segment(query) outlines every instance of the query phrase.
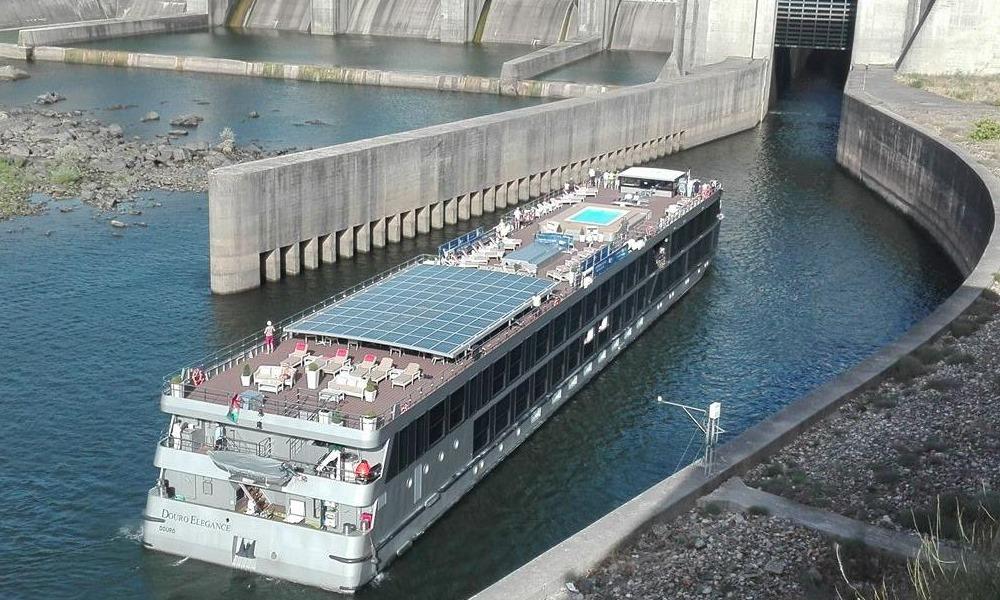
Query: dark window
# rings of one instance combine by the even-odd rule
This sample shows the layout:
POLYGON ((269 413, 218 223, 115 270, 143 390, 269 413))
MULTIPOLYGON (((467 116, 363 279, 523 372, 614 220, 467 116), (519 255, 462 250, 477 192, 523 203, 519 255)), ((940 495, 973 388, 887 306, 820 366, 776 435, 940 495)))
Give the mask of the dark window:
POLYGON ((469 386, 470 381, 461 389, 450 395, 448 409, 449 413, 448 424, 448 432, 453 431, 464 422, 465 416, 465 391, 469 386))
POLYGON ((619 271, 614 276, 612 280, 612 290, 613 300, 616 300, 622 297, 624 290, 624 286, 625 276, 623 271, 619 271))
POLYGON ((473 444, 473 453, 478 452, 488 444, 490 440, 490 420, 491 412, 487 412, 474 421, 473 444))
POLYGON ((467 417, 471 418, 482 406, 482 387, 484 381, 488 381, 489 370, 488 368, 467 382, 463 387, 466 407, 465 412, 467 417))
POLYGON ((428 434, 427 447, 433 446, 437 442, 445 436, 445 424, 447 413, 447 401, 441 401, 428 411, 428 434))
POLYGON ((563 378, 565 362, 565 352, 561 352, 554 356, 551 362, 550 373, 550 377, 549 379, 551 383, 550 388, 556 387, 563 378))
POLYGON ((599 299, 599 310, 603 311, 610 305, 611 291, 611 281, 607 281, 601 285, 598 291, 599 299))
POLYGON ((581 324, 581 319, 583 310, 582 301, 574 304, 570 310, 570 318, 567 335, 568 336, 572 335, 579 331, 581 324))
POLYGON ((520 376, 522 369, 523 355, 521 346, 519 345, 511 350, 508 355, 508 376, 507 380, 511 382, 515 381, 520 376))
POLYGON ((527 371, 531 369, 535 363, 534 351, 535 349, 533 339, 529 337, 521 344, 522 358, 524 366, 523 370, 527 371))
POLYGON ((533 394, 535 402, 540 401, 546 393, 548 388, 548 366, 547 365, 538 369, 533 376, 533 394))
POLYGON ((622 330, 624 325, 624 320, 623 316, 624 310, 623 304, 618 304, 613 310, 611 314, 611 329, 616 333, 622 330))
POLYGON ((516 387, 514 394, 514 417, 520 417, 525 413, 530 403, 531 383, 530 378, 516 387))
POLYGON ((511 396, 507 395, 496 403, 492 410, 493 414, 492 426, 493 432, 493 438, 496 439, 500 433, 510 424, 511 417, 510 413, 511 407, 511 396))
POLYGON ((539 360, 544 359, 548 350, 548 340, 550 328, 548 324, 546 326, 539 330, 534 336, 535 355, 539 360))
POLYGON ((552 347, 554 348, 563 342, 566 336, 566 324, 568 317, 565 311, 553 320, 552 325, 552 347))
POLYGON ((580 352, 582 344, 582 338, 578 338, 569 344, 566 349, 566 370, 567 374, 571 373, 580 363, 580 352))
POLYGON ((584 301, 584 315, 583 317, 584 323, 588 323, 594 319, 596 315, 597 305, 597 292, 595 291, 587 296, 584 301))
POLYGON ((499 394, 503 389, 505 385, 506 367, 506 354, 492 365, 492 381, 490 397, 493 397, 499 394))

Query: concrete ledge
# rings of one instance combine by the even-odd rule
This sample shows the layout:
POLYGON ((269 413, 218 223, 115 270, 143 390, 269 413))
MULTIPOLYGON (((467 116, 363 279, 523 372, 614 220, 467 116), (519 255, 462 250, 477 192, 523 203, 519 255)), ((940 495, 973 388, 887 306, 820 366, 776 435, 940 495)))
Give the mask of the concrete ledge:
POLYGON ((0 43, 0 59, 12 59, 25 61, 31 59, 31 49, 16 44, 4 43, 0 43))
POLYGON ((181 14, 183 15, 134 19, 114 19, 99 21, 91 21, 24 29, 19 32, 19 45, 30 47, 48 45, 66 44, 116 38, 129 37, 161 33, 169 33, 207 29, 209 25, 208 14, 181 14))
POLYGON ((997 226, 997 202, 1000 198, 1000 182, 967 152, 877 105, 880 99, 861 90, 863 74, 853 71, 846 87, 838 157, 852 173, 855 153, 843 146, 860 143, 858 164, 894 164, 913 159, 925 174, 902 169, 868 170, 866 180, 878 193, 882 189, 921 194, 917 198, 897 193, 886 199, 893 203, 927 203, 927 216, 939 209, 942 225, 935 229, 944 243, 973 253, 964 284, 937 309, 902 336, 860 364, 748 430, 718 450, 716 471, 707 476, 700 465, 690 465, 659 483, 473 597, 478 600, 540 600, 563 594, 566 580, 585 575, 600 565, 611 553, 655 522, 668 521, 692 507, 696 499, 774 454, 795 437, 842 404, 850 394, 880 378, 897 361, 942 331, 992 284, 992 275, 1000 269, 1000 230, 997 226), (857 126, 858 114, 863 112, 866 120, 860 138, 843 129, 857 126), (907 181, 913 177, 925 183, 922 189, 913 188, 907 181), (877 160, 867 153, 881 154, 877 160))
POLYGON ((555 69, 600 52, 603 48, 601 36, 597 36, 582 40, 560 42, 503 63, 500 75, 502 92, 509 84, 512 90, 516 80, 529 79, 542 73, 555 69))
MULTIPOLYGON (((353 67, 256 62, 209 57, 165 55, 111 50, 37 46, 34 50, 34 60, 78 64, 153 69, 200 73, 319 82, 460 92, 496 94, 500 93, 500 80, 496 78, 456 74, 422 74, 353 67)), ((526 80, 517 82, 513 95, 528 97, 567 98, 596 96, 618 88, 596 84, 580 84, 567 82, 526 80)))

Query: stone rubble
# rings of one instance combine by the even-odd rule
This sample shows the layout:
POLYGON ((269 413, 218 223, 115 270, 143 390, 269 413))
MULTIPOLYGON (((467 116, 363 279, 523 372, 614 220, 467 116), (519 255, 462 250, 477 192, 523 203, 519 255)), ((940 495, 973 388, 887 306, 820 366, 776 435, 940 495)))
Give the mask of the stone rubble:
MULTIPOLYGON (((223 166, 285 154, 295 149, 268 151, 256 145, 217 144, 183 141, 189 129, 168 130, 158 140, 126 136, 121 124, 103 122, 80 110, 61 112, 45 107, 0 108, 0 159, 22 168, 33 193, 40 193, 56 199, 77 197, 86 203, 104 210, 112 209, 118 202, 134 198, 140 192, 154 190, 207 191, 207 171, 223 166), (61 169, 64 176, 53 175, 61 169)), ((202 119, 196 115, 187 115, 174 122, 198 124, 202 119)), ((154 121, 160 116, 152 111, 142 121, 154 121)), ((46 101, 62 96, 45 94, 46 101)))

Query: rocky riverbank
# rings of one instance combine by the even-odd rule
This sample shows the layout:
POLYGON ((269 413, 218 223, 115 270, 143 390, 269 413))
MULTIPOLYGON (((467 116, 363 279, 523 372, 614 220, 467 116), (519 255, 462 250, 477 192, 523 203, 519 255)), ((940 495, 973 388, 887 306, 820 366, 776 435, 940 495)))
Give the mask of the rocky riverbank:
MULTIPOLYGON (((857 393, 838 410, 815 425, 774 456, 745 475, 747 484, 795 501, 897 531, 920 531, 960 545, 974 535, 979 543, 998 538, 1000 511, 1000 364, 1000 285, 994 285, 942 334, 899 362, 881 382, 857 393)), ((853 543, 841 544, 803 527, 768 515, 766 509, 732 516, 709 503, 666 524, 654 525, 585 579, 575 581, 566 596, 577 598, 740 598, 876 598, 916 598, 906 564, 853 543)), ((956 584, 948 579, 929 583, 933 598, 953 597, 938 594, 956 584)), ((976 599, 980 588, 965 587, 954 598, 976 599)))
MULTIPOLYGON (((44 210, 44 205, 28 203, 31 193, 56 199, 75 198, 103 210, 113 209, 117 203, 134 198, 141 192, 155 189, 177 191, 207 191, 207 171, 223 166, 288 153, 291 149, 273 151, 254 145, 239 145, 228 130, 224 130, 217 144, 185 141, 186 133, 200 122, 198 115, 179 115, 165 118, 165 132, 153 139, 126 136, 121 124, 102 121, 83 111, 59 112, 57 103, 29 107, 0 107, 0 219, 44 210)), ((145 120, 160 119, 159 115, 147 114, 145 120)))

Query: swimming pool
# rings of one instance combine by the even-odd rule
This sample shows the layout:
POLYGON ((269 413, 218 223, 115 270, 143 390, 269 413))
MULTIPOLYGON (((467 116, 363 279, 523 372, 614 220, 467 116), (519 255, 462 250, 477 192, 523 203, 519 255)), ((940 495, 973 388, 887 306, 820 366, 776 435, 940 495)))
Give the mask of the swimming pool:
POLYGON ((626 210, 611 208, 590 206, 583 209, 566 219, 567 222, 577 223, 596 226, 605 226, 609 225, 627 213, 626 210))

